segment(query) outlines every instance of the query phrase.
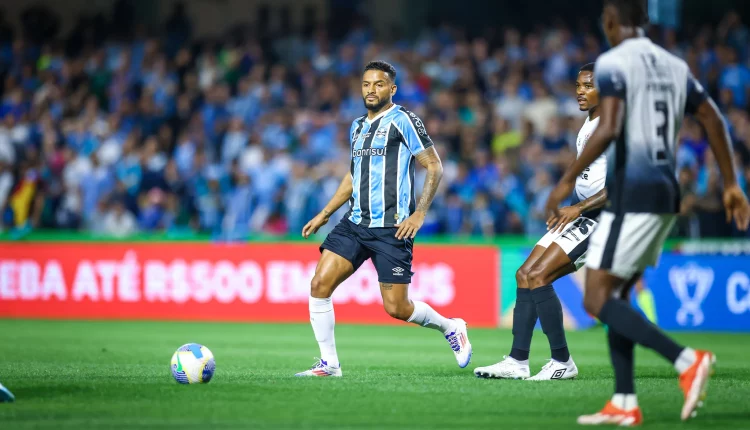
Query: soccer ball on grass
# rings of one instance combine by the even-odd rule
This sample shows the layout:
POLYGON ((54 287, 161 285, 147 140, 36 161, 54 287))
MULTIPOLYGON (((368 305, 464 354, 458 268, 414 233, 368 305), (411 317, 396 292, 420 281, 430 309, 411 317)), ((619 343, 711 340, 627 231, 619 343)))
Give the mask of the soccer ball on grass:
POLYGON ((174 354, 171 361, 171 368, 172 374, 176 381, 182 384, 195 384, 208 383, 211 379, 215 371, 215 360, 211 351, 206 347, 202 345, 194 343, 190 343, 179 347, 174 354))

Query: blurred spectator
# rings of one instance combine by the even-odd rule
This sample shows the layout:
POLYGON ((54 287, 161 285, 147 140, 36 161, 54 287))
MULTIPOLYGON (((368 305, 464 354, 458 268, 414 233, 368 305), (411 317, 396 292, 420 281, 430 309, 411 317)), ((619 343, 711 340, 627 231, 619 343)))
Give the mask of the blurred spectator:
POLYGON ((127 210, 122 200, 116 197, 112 202, 108 211, 102 220, 103 225, 100 230, 102 233, 116 237, 126 237, 138 232, 137 221, 134 215, 127 210))

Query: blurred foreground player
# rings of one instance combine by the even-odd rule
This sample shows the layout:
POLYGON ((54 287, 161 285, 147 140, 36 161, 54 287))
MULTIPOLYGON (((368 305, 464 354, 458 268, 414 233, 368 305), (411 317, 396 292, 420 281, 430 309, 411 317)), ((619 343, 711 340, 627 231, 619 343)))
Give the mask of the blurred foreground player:
POLYGON ((676 343, 629 305, 627 293, 646 267, 657 264, 665 238, 673 226, 681 202, 675 171, 676 137, 685 113, 693 114, 704 127, 724 180, 723 202, 729 222, 733 217, 739 228, 746 231, 750 217, 750 207, 735 178, 732 156, 727 130, 718 110, 699 83, 692 77, 687 64, 644 37, 641 27, 647 23, 647 11, 644 0, 605 0, 602 21, 604 30, 612 49, 597 59, 594 74, 600 96, 600 122, 581 156, 571 165, 549 197, 546 208, 549 213, 557 213, 559 203, 571 192, 576 177, 614 142, 614 146, 608 154, 609 169, 607 179, 608 203, 591 238, 588 251, 584 307, 607 325, 610 353, 615 375, 615 394, 600 412, 579 417, 578 424, 616 424, 630 426, 641 424, 643 420, 634 389, 634 345, 639 344, 654 350, 672 363, 679 375, 679 384, 685 396, 680 418, 685 420, 695 415, 703 400, 715 357, 711 352, 695 350, 676 343))
POLYGON ((0 382, 0 403, 3 402, 13 402, 15 399, 13 394, 4 386, 0 382))
POLYGON ((408 287, 411 279, 412 251, 414 237, 422 225, 437 190, 442 174, 442 164, 422 121, 413 113, 391 101, 397 89, 395 83, 396 71, 389 63, 374 61, 365 66, 362 83, 362 94, 367 113, 353 121, 350 132, 351 166, 335 194, 322 211, 303 227, 302 234, 306 239, 329 221, 329 216, 349 200, 350 206, 348 214, 331 232, 320 247, 321 256, 311 283, 311 295, 309 301, 310 319, 322 357, 310 369, 295 376, 342 376, 334 338, 335 319, 331 296, 336 288, 370 258, 376 268, 385 311, 392 317, 440 331, 448 341, 461 369, 469 364, 472 351, 467 335, 466 324, 462 319, 446 319, 425 303, 408 299, 408 287), (415 202, 414 183, 416 161, 428 171, 419 204, 415 202))
MULTIPOLYGON (((563 323, 562 305, 551 284, 556 280, 579 269, 584 263, 590 234, 596 225, 600 209, 606 202, 605 180, 607 171, 606 155, 601 155, 576 178, 573 196, 574 204, 560 209, 559 216, 550 217, 548 221, 549 230, 538 242, 525 262, 516 272, 517 296, 513 317, 513 342, 510 355, 500 362, 490 366, 480 367, 473 371, 479 377, 508 379, 553 380, 574 379, 578 374, 578 370, 568 350, 563 323), (537 317, 550 343, 551 359, 537 375, 531 377, 528 363, 531 341, 537 317)), ((589 137, 596 128, 599 120, 598 103, 599 96, 594 84, 594 63, 590 63, 581 68, 576 81, 576 94, 580 109, 589 113, 578 135, 576 145, 579 157, 585 147, 589 137)))

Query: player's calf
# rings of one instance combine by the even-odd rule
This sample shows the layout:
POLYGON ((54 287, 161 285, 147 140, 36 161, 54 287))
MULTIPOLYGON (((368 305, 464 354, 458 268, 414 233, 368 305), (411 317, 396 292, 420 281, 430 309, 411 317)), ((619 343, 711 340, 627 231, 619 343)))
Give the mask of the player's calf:
POLYGON ((380 283, 380 291, 383 297, 383 305, 390 316, 397 319, 440 331, 448 342, 456 358, 459 367, 464 368, 470 364, 472 351, 468 333, 466 329, 466 322, 461 319, 450 319, 443 316, 425 302, 409 300, 407 290, 409 285, 399 284, 380 283))

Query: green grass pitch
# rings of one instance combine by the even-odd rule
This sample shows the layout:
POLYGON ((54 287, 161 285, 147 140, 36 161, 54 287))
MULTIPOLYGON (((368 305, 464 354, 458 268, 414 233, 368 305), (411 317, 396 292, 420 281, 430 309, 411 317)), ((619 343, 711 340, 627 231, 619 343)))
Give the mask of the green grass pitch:
MULTIPOLYGON (((473 367, 497 362, 509 349, 511 334, 506 330, 473 330, 469 332, 475 352, 469 368, 459 369, 445 340, 434 331, 406 325, 386 327, 339 325, 335 331, 345 378, 298 379, 291 375, 310 366, 318 350, 309 325, 271 325, 196 323, 107 322, 67 322, 0 320, 0 380, 17 395, 15 404, 0 404, 0 429, 233 429, 557 429, 574 428, 577 414, 596 412, 610 396, 613 385, 603 330, 599 329, 569 333, 568 342, 581 374, 576 381, 542 382, 483 380, 473 377, 473 367), (213 351, 218 366, 213 380, 207 385, 180 386, 170 377, 169 362, 174 349, 187 342, 203 343, 213 351)), ((696 419, 684 425, 678 420, 682 397, 673 368, 651 351, 637 351, 637 389, 647 428, 725 429, 750 427, 750 368, 747 357, 750 335, 710 334, 678 334, 677 339, 692 346, 712 349, 718 355, 717 372, 710 385, 707 403, 696 419)), ((537 330, 532 349, 532 371, 538 371, 549 354, 545 336, 537 330)))

